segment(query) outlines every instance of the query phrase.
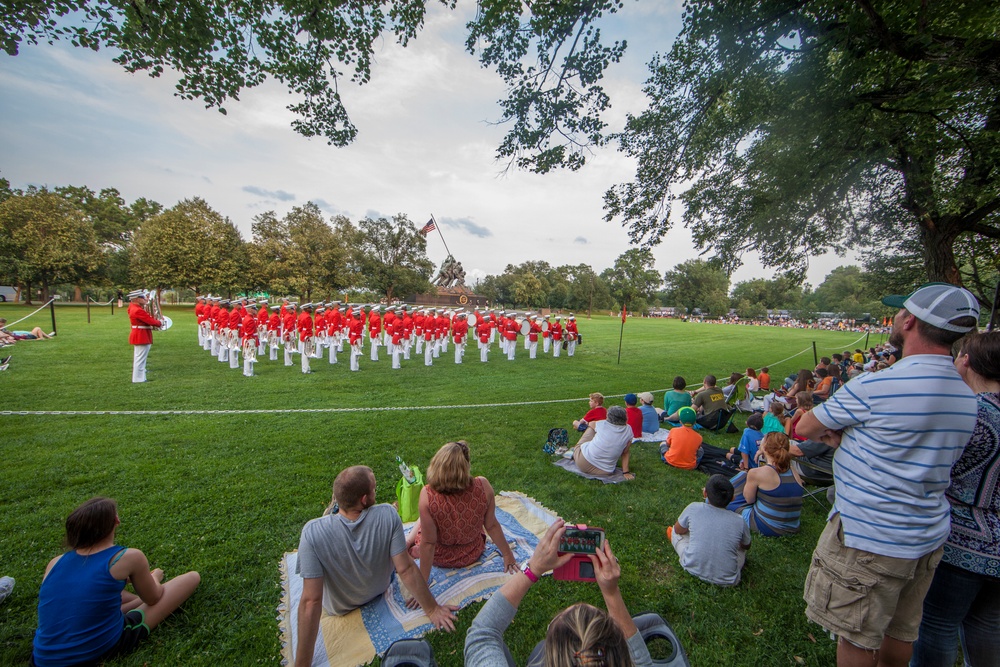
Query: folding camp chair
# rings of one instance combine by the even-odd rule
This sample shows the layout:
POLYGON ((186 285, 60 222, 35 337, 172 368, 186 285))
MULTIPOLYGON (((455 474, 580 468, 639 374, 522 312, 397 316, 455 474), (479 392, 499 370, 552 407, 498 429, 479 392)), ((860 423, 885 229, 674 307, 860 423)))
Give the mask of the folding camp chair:
MULTIPOLYGON (((648 647, 656 640, 667 642, 666 657, 658 657, 659 650, 650 650, 653 664, 659 667, 690 667, 690 663, 682 644, 670 625, 660 615, 650 612, 632 616, 636 626, 648 647)), ((544 640, 536 645, 527 662, 527 667, 539 667, 543 664, 544 640)))
POLYGON ((827 496, 830 489, 834 488, 832 472, 832 468, 822 465, 818 465, 803 457, 793 459, 791 463, 795 468, 804 484, 816 485, 816 488, 803 494, 813 499, 826 509, 827 505, 819 498, 827 496))

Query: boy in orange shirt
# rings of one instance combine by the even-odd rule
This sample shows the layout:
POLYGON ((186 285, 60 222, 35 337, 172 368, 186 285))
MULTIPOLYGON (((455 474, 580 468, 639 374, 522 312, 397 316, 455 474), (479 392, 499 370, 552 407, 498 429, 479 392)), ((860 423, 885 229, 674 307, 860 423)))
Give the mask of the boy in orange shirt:
POLYGON ((769 371, 769 367, 762 367, 760 374, 758 375, 758 379, 760 387, 760 390, 764 391, 769 390, 770 380, 769 371))
POLYGON ((703 451, 701 447, 702 443, 702 438, 693 427, 697 418, 697 413, 693 408, 685 407, 679 410, 679 417, 681 425, 670 430, 667 440, 660 445, 661 458, 665 463, 681 469, 695 469, 700 461, 703 451))

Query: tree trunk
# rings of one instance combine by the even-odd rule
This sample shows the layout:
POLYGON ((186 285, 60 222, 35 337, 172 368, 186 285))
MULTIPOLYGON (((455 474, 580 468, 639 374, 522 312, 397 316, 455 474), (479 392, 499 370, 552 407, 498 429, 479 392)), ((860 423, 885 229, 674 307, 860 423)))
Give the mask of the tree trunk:
POLYGON ((32 284, 30 281, 26 283, 26 288, 25 292, 26 294, 25 301, 26 305, 32 305, 32 284))
POLYGON ((962 285, 962 279, 956 263, 954 252, 954 244, 959 232, 954 225, 945 220, 936 219, 929 213, 924 213, 920 222, 920 236, 924 251, 924 264, 928 280, 935 282, 944 282, 960 286, 962 285))
POLYGON ((74 295, 73 302, 83 302, 83 297, 81 287, 78 285, 74 285, 74 295))

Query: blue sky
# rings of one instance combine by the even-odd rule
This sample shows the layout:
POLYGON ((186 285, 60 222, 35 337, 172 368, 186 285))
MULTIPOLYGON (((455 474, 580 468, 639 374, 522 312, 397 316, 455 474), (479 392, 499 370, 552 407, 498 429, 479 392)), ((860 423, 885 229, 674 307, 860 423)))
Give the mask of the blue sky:
MULTIPOLYGON (((629 247, 625 229, 603 220, 602 195, 608 187, 632 178, 635 165, 612 148, 599 150, 581 171, 538 175, 504 170, 494 157, 504 129, 492 123, 500 114, 495 102, 505 94, 500 79, 463 50, 466 15, 430 3, 426 28, 405 50, 386 39, 377 50, 370 84, 340 88, 360 136, 350 147, 339 149, 293 133, 285 106, 292 100, 283 88, 270 82, 226 103, 228 116, 173 96, 173 79, 128 74, 112 62, 113 53, 75 49, 67 44, 26 46, 16 58, 0 54, 0 173, 14 185, 86 185, 94 189, 117 187, 128 201, 145 196, 168 206, 198 195, 237 225, 249 240, 252 217, 267 210, 283 213, 310 200, 330 214, 345 214, 353 218, 404 213, 420 225, 434 213, 451 250, 473 279, 528 260, 544 260, 554 265, 588 263, 600 272, 629 247)), ((604 84, 614 104, 607 118, 613 129, 621 126, 627 112, 639 113, 645 105, 641 88, 651 54, 667 50, 680 27, 680 3, 660 1, 627 3, 622 13, 601 25, 606 40, 626 38, 630 44, 622 63, 613 65, 604 84)), ((675 227, 654 252, 660 273, 697 255, 687 229, 675 227)), ((814 286, 843 259, 826 257, 812 261, 808 279, 814 286)), ((770 275, 750 254, 732 281, 770 275)), ((439 237, 429 236, 428 255, 437 264, 447 255, 439 237)))

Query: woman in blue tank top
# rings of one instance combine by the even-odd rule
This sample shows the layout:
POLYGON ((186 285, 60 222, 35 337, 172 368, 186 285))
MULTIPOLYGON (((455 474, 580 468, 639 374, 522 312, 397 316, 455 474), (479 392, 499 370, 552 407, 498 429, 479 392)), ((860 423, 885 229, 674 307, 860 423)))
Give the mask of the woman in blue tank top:
POLYGON ((49 562, 39 592, 39 626, 34 638, 31 665, 38 667, 71 667, 94 664, 131 651, 161 622, 189 598, 201 581, 198 572, 188 572, 162 584, 163 572, 158 569, 150 571, 147 559, 141 551, 115 545, 115 531, 119 521, 115 500, 95 497, 77 508, 67 519, 65 545, 69 550, 49 562), (136 594, 124 591, 126 582, 131 582, 136 594))
POLYGON ((767 464, 732 477, 732 481, 736 494, 728 508, 741 514, 751 530, 765 536, 782 536, 799 532, 799 522, 804 491, 801 481, 790 465, 789 439, 784 433, 773 432, 765 435, 761 442, 758 457, 762 452, 767 464))

